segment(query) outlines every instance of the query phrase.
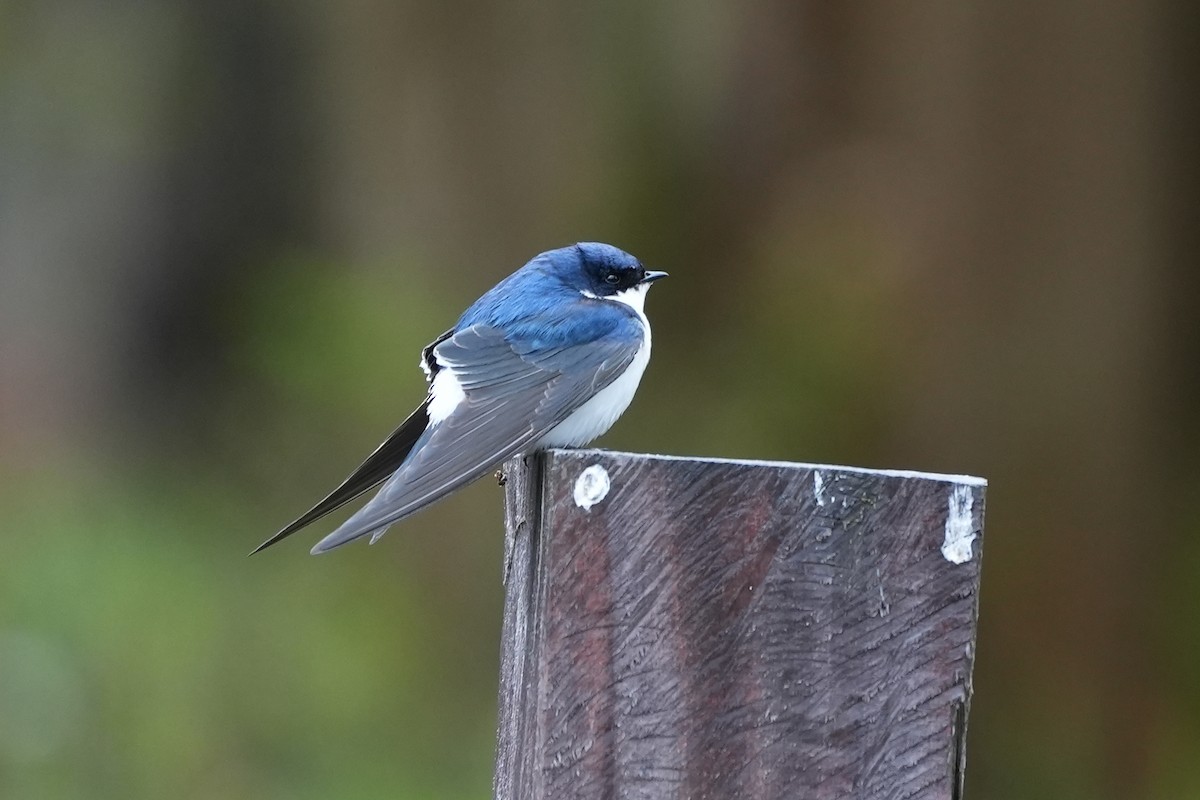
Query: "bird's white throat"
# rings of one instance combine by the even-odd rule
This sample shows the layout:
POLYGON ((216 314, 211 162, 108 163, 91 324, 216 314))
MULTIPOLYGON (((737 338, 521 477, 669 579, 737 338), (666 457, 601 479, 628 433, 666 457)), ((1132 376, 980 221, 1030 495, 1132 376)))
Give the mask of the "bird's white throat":
POLYGON ((649 283, 642 283, 613 295, 611 299, 626 304, 636 312, 644 325, 648 340, 649 334, 649 324, 644 312, 645 299, 650 285, 649 283))
POLYGON ((642 283, 607 297, 602 298, 589 290, 581 290, 580 294, 589 299, 616 301, 631 307, 638 315, 648 331, 648 322, 644 313, 644 303, 649 287, 649 283, 642 283))

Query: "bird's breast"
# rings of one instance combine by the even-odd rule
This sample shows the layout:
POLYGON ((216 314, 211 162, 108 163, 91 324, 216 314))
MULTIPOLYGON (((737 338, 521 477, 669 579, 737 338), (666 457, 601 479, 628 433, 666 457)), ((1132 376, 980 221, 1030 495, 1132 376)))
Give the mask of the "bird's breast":
POLYGON ((576 447, 584 445, 608 431, 631 403, 650 358, 651 348, 651 334, 648 320, 640 308, 635 307, 643 327, 643 340, 641 346, 624 372, 610 384, 599 391, 543 437, 534 449, 561 447, 576 447))

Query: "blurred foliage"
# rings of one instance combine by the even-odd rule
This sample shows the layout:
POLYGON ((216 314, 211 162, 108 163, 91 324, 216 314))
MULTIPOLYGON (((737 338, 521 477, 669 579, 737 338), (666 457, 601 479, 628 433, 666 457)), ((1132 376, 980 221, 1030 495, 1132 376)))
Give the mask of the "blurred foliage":
MULTIPOLYGON (((486 784, 495 725, 489 665, 462 656, 497 649, 499 546, 484 549, 490 557, 456 559, 427 552, 419 559, 431 573, 412 575, 406 564, 377 559, 366 569, 312 559, 244 559, 249 546, 277 525, 245 487, 238 488, 202 457, 199 465, 164 461, 124 464, 110 460, 60 464, 4 488, 3 504, 13 531, 0 572, 0 778, 4 797, 177 796, 248 797, 343 797, 394 797, 406 785, 410 797, 478 796, 486 784), (418 781, 431 762, 441 765, 435 776, 418 781), (460 621, 451 629, 438 624, 449 616, 460 621)), ((486 520, 442 516, 439 522, 494 534, 486 520)), ((454 548, 471 543, 459 532, 425 544, 454 548)), ((439 516, 432 511, 425 536, 436 539, 439 516)))

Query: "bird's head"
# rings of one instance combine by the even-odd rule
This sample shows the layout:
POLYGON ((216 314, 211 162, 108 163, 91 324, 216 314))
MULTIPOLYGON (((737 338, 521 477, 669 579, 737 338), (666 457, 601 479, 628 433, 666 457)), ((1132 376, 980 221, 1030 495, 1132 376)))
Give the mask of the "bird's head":
POLYGON ((642 295, 650 283, 668 275, 660 271, 646 270, 638 259, 628 253, 610 245, 601 243, 585 242, 565 249, 572 254, 574 264, 561 276, 576 289, 585 295, 598 298, 608 298, 632 292, 642 295))

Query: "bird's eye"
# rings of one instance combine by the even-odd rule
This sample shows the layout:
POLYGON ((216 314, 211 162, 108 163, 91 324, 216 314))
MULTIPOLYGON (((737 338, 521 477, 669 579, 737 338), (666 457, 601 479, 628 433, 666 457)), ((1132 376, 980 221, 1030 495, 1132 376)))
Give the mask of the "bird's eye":
POLYGON ((607 284, 611 286, 616 286, 620 281, 620 276, 616 273, 608 273, 604 279, 607 284))

